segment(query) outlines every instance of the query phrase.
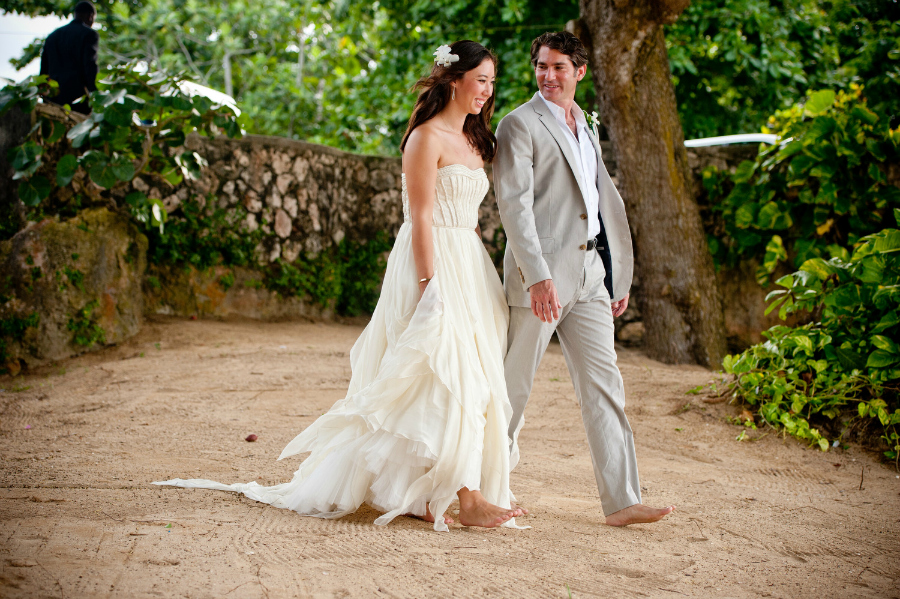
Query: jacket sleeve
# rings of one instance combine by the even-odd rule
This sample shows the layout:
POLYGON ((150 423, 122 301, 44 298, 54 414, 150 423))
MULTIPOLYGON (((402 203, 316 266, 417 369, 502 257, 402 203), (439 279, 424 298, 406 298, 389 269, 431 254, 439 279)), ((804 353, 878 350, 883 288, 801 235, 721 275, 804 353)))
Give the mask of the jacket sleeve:
POLYGON ((49 65, 48 48, 45 40, 41 53, 40 70, 39 75, 49 75, 50 70, 49 65))
POLYGON ((83 70, 85 78, 84 86, 88 92, 97 90, 96 81, 98 69, 99 34, 92 30, 85 40, 83 50, 83 70))
POLYGON ((499 212, 507 239, 507 243, 524 278, 523 286, 526 290, 538 282, 552 278, 547 263, 543 257, 535 222, 534 208, 534 180, 533 161, 534 157, 532 135, 519 116, 513 113, 505 117, 498 126, 497 133, 498 142, 494 170, 494 183, 499 212))

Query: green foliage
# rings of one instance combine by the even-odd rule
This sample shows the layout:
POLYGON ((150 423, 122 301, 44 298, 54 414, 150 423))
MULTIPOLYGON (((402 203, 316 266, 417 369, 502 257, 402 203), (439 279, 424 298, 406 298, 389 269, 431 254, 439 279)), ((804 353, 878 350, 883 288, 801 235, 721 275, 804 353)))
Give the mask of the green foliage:
POLYGON ((392 243, 385 232, 381 231, 372 239, 363 244, 342 242, 338 247, 336 252, 340 275, 341 285, 336 307, 338 314, 353 316, 372 313, 377 302, 386 266, 385 254, 391 250, 392 243))
MULTIPOLYGON (((316 254, 302 255, 291 263, 281 259, 263 269, 262 280, 250 286, 272 289, 285 297, 308 298, 322 306, 333 306, 338 314, 352 316, 372 312, 377 301, 386 263, 383 255, 390 250, 392 244, 386 232, 380 232, 374 239, 364 242, 345 240, 316 254)), ((249 233, 240 225, 247 213, 243 207, 228 210, 214 208, 213 197, 202 203, 193 197, 184 202, 171 214, 164 231, 148 230, 148 260, 151 264, 191 266, 201 271, 214 266, 242 266, 255 269, 259 245, 265 239, 261 229, 249 233)), ((219 276, 219 283, 226 292, 236 283, 232 272, 219 276)), ((161 283, 154 277, 147 277, 150 287, 159 288, 161 283)))
MULTIPOLYGON (((578 4, 573 0, 528 1, 488 0, 483 2, 450 0, 366 3, 337 0, 302 4, 290 1, 198 3, 179 0, 143 0, 139 2, 113 2, 99 9, 97 19, 102 24, 100 64, 115 64, 134 59, 148 63, 151 69, 182 74, 194 81, 232 95, 247 112, 249 133, 285 136, 357 152, 395 155, 415 98, 408 88, 431 69, 435 47, 457 39, 472 39, 491 46, 501 59, 497 86, 499 117, 532 96, 536 88, 528 59, 531 40, 543 31, 562 29, 569 19, 578 18, 578 4)), ((66 10, 55 2, 13 1, 25 11, 66 10)), ((593 88, 583 84, 578 100, 593 109, 593 88)))
POLYGON ((794 103, 809 88, 832 88, 849 91, 851 84, 865 85, 870 108, 882 116, 900 115, 900 8, 896 3, 853 0, 793 0, 775 2, 771 0, 693 0, 675 24, 665 30, 681 119, 687 138, 759 131, 769 115, 794 103))
MULTIPOLYGON (((252 233, 241 230, 240 222, 247 213, 242 208, 235 210, 226 210, 219 208, 203 208, 196 198, 188 198, 172 214, 164 230, 154 229, 148 230, 148 263, 156 264, 191 265, 201 271, 215 265, 238 266, 247 266, 252 263, 261 235, 259 231, 252 233)), ((214 199, 210 196, 205 204, 212 207, 214 199)))
MULTIPOLYGON (((21 315, 15 314, 0 318, 0 374, 7 371, 6 365, 9 361, 11 357, 8 352, 9 342, 14 342, 22 339, 29 328, 36 328, 39 323, 39 314, 35 311, 23 317, 21 315)), ((5 304, 7 298, 0 298, 5 300, 2 302, 5 304)))
POLYGON ((68 319, 67 329, 73 333, 72 340, 73 343, 86 349, 92 347, 95 343, 105 344, 105 330, 97 323, 93 313, 99 305, 98 300, 92 300, 86 304, 68 319))
POLYGON ((858 87, 848 93, 825 90, 810 94, 806 102, 776 114, 768 123, 779 136, 780 144, 761 148, 755 161, 744 161, 729 178, 710 166, 703 172, 703 182, 709 197, 709 208, 719 221, 720 235, 710 240, 710 248, 717 264, 733 265, 746 258, 763 257, 757 276, 763 285, 781 264, 792 263, 795 268, 814 257, 845 256, 860 238, 891 224, 893 208, 900 207, 900 190, 886 180, 887 164, 900 162, 900 129, 890 129, 886 119, 869 110, 858 87))
POLYGON ((85 293, 86 291, 83 282, 84 278, 84 274, 79 270, 66 266, 63 271, 69 283, 76 287, 80 292, 85 293))
MULTIPOLYGON (((200 96, 191 96, 179 78, 158 74, 138 74, 132 63, 105 71, 99 90, 90 95, 92 113, 85 120, 60 122, 38 111, 38 121, 22 144, 9 150, 8 158, 15 172, 13 179, 19 180, 18 195, 33 214, 62 212, 62 208, 53 196, 53 192, 69 185, 77 177, 86 178, 104 190, 99 196, 105 199, 115 199, 112 189, 121 189, 138 174, 143 174, 164 184, 177 185, 185 178, 196 179, 204 162, 198 154, 184 149, 186 136, 192 132, 212 136, 223 132, 232 137, 241 135, 240 119, 227 107, 200 96)), ((33 110, 39 96, 54 85, 42 75, 4 88, 0 93, 0 115, 15 106, 27 111, 33 110)), ((136 220, 148 226, 163 229, 166 213, 160 201, 135 191, 124 199, 136 220)))
MULTIPOLYGON (((472 39, 492 47, 501 59, 497 79, 497 117, 501 117, 533 94, 536 86, 529 62, 529 43, 542 32, 561 29, 580 14, 576 0, 427 0, 368 3, 333 0, 302 4, 285 0, 258 2, 193 3, 180 0, 113 0, 98 4, 98 22, 102 24, 101 65, 140 59, 156 70, 186 74, 191 80, 232 94, 250 115, 249 132, 298 138, 358 152, 395 154, 414 98, 407 89, 430 68, 431 54, 438 45, 457 39, 472 39)), ((880 115, 900 114, 900 9, 895 2, 867 0, 693 0, 677 21, 665 28, 681 121, 687 138, 757 131, 771 113, 790 106, 809 88, 849 89, 851 83, 866 85, 870 108, 880 115)), ((68 15, 72 4, 58 0, 11 0, 6 10, 35 14, 68 15)), ((589 76, 579 91, 578 103, 591 111, 596 103, 589 76)), ((40 50, 38 39, 25 52, 32 57, 40 50)))
POLYGON ((351 316, 372 312, 377 302, 381 282, 386 264, 384 254, 391 249, 391 243, 386 234, 382 231, 373 240, 362 242, 344 240, 336 246, 313 256, 307 256, 291 263, 279 259, 270 269, 265 279, 265 285, 286 297, 309 297, 318 304, 326 306, 333 302, 336 310, 339 314, 351 316))
MULTIPOLYGON (((767 341, 752 347, 740 355, 726 357, 723 365, 727 373, 736 375, 731 387, 735 395, 756 408, 768 423, 783 427, 789 433, 827 451, 829 435, 821 427, 836 428, 832 420, 848 427, 855 419, 864 427, 876 427, 888 446, 887 458, 897 459, 900 451, 900 347, 896 340, 900 338, 900 230, 889 228, 863 238, 848 259, 836 257, 829 260, 810 258, 796 272, 778 280, 778 285, 785 288, 769 293, 769 312, 778 309, 781 317, 803 311, 817 315, 814 322, 798 327, 776 326, 764 333, 767 341)), ((896 209, 895 218, 900 219, 900 209, 896 209)))

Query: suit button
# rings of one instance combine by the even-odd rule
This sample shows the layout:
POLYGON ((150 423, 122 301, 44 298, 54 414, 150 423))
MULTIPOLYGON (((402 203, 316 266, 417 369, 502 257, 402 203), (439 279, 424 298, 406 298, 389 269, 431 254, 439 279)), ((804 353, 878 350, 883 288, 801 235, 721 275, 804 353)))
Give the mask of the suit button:
POLYGON ((584 244, 583 244, 579 246, 580 251, 581 250, 586 250, 587 246, 584 244))
POLYGON ((587 215, 585 214, 581 214, 580 217, 582 220, 586 220, 587 219, 587 215))

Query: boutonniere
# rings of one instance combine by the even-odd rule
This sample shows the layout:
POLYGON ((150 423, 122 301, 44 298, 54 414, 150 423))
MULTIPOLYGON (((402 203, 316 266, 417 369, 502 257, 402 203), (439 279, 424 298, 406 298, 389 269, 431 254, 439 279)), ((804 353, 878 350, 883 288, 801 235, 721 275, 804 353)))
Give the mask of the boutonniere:
POLYGON ((595 111, 589 113, 583 110, 586 120, 590 126, 595 136, 599 139, 599 133, 598 131, 600 123, 598 113, 595 111))

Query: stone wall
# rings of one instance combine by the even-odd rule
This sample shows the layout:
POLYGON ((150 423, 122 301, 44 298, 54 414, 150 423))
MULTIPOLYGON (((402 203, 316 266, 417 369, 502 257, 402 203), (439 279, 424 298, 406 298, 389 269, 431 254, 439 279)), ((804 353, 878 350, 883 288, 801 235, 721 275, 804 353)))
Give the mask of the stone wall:
MULTIPOLYGON (((104 194, 121 202, 134 189, 161 200, 168 212, 177 219, 179 206, 190 198, 207 208, 215 207, 239 213, 241 231, 263 233, 256 254, 261 266, 282 259, 291 263, 302 254, 316 254, 345 240, 366 241, 383 231, 395 237, 403 220, 400 198, 401 162, 398 157, 363 156, 313 144, 276 137, 248 136, 238 140, 192 136, 187 139, 185 148, 199 153, 208 163, 200 179, 174 187, 160 178, 143 175, 104 194)), ((240 315, 251 318, 332 317, 332 309, 294 298, 286 299, 262 286, 258 270, 232 268, 225 278, 219 268, 201 271, 151 263, 143 288, 142 297, 133 294, 134 284, 96 279, 98 298, 108 289, 127 289, 131 307, 142 305, 145 313, 222 316, 240 315)), ((729 333, 750 341, 761 325, 764 292, 753 285, 752 271, 749 280, 740 273, 727 273, 722 277, 723 289, 740 301, 725 300, 729 333)), ((688 154, 699 186, 700 171, 708 164, 732 169, 740 160, 754 156, 755 146, 691 149, 688 154)), ((499 270, 505 241, 492 189, 479 211, 483 239, 499 270)), ((69 311, 45 318, 43 326, 59 326, 61 332, 45 347, 34 347, 31 355, 54 360, 80 348, 73 347, 63 318, 81 299, 59 299, 69 311)), ((113 272, 111 258, 80 249, 82 268, 89 272, 108 271, 116 276, 143 277, 143 266, 113 272), (91 255, 99 261, 88 265, 91 255)), ((0 124, 0 145, 10 147, 27 131, 28 115, 6 116, 0 124)), ((103 307, 111 343, 136 332, 140 317, 126 314, 122 322, 108 320, 118 312, 103 307)), ((119 265, 132 248, 146 248, 146 242, 134 227, 122 229, 124 222, 115 226, 132 241, 120 244, 119 265)), ((3 274, 8 275, 25 256, 26 248, 20 239, 4 252, 3 274)), ((74 222, 56 223, 51 220, 33 224, 17 236, 30 239, 60 227, 72 227, 74 222)), ((632 323, 631 332, 621 337, 636 342, 640 339, 639 314, 631 308, 619 325, 632 323)), ((615 181, 616 164, 610 143, 602 143, 604 159, 615 181)), ((0 190, 13 190, 9 168, 0 163, 0 190)), ((53 252, 69 252, 65 243, 53 252)), ((640 293, 639 279, 634 292, 640 293)), ((50 330, 41 328, 42 337, 50 330)), ((107 198, 104 205, 114 206, 107 198)), ((92 234, 99 235, 99 225, 92 234)))
MULTIPOLYGON (((161 198, 170 212, 191 195, 212 196, 220 209, 248 209, 244 225, 250 232, 259 229, 268 234, 258 252, 262 262, 271 262, 281 258, 292 262, 301 252, 316 253, 348 237, 367 240, 383 229, 394 237, 403 221, 400 200, 401 162, 399 158, 363 156, 281 137, 249 136, 236 140, 190 137, 187 147, 205 157, 209 164, 202 178, 179 189, 167 188, 142 179, 135 182, 135 187, 153 197, 161 198)), ((165 278, 201 290, 202 301, 181 289, 176 293, 148 294, 148 309, 161 313, 229 315, 242 311, 248 315, 329 316, 330 312, 309 303, 295 301, 277 309, 278 300, 260 292, 247 298, 248 292, 239 285, 230 290, 223 290, 219 301, 210 300, 209 285, 215 282, 207 273, 164 273, 165 278)), ((752 267, 719 272, 719 279, 724 298, 726 324, 732 347, 737 348, 760 340, 759 332, 776 323, 776 316, 764 317, 765 291, 756 284, 752 267)), ((695 194, 702 191, 701 171, 708 165, 731 171, 743 160, 756 156, 755 144, 689 149, 688 156, 695 178, 695 194)), ((502 276, 502 253, 505 243, 492 186, 478 216, 484 242, 502 276)), ((639 344, 641 335, 639 325, 622 332, 622 328, 641 320, 634 301, 628 313, 616 322, 621 341, 639 344)), ((603 158, 615 182, 617 165, 611 143, 602 142, 603 158)), ((634 293, 641 293, 639 276, 635 282, 634 293)), ((491 167, 486 168, 488 176, 492 181, 491 167)))

